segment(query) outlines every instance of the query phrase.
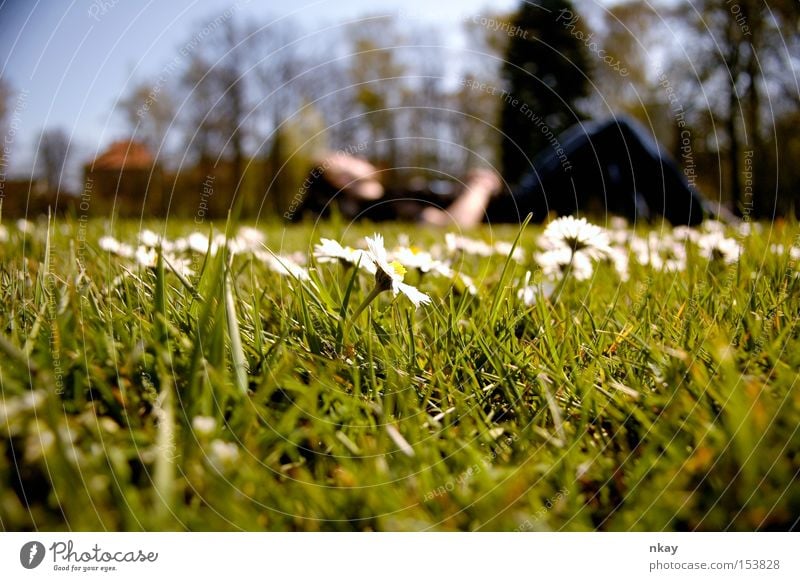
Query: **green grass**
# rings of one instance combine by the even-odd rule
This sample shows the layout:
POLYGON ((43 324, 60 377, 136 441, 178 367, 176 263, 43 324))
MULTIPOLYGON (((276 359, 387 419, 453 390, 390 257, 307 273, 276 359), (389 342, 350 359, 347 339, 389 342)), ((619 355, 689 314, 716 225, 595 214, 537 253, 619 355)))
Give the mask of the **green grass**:
MULTIPOLYGON (((751 530, 796 528, 800 507, 800 393, 796 387, 800 365, 800 284, 787 257, 769 252, 769 243, 791 244, 800 230, 794 223, 743 239, 745 251, 739 265, 713 267, 694 254, 685 273, 663 273, 633 264, 629 281, 621 283, 610 266, 601 265, 590 282, 567 281, 558 297, 526 308, 516 297, 516 283, 529 268, 540 226, 529 226, 519 240, 530 263, 464 256, 460 268, 478 281, 479 295, 470 296, 446 281, 409 273, 408 280, 432 296, 433 304, 414 310, 407 300, 383 294, 348 328, 347 317, 373 288, 369 277, 335 264, 318 265, 311 284, 279 276, 251 257, 194 256, 196 275, 181 279, 164 267, 124 269, 126 262, 97 250, 106 223, 58 220, 25 237, 13 228, 0 251, 0 527, 5 530, 751 530), (192 427, 198 415, 216 419, 212 430, 192 427)), ((362 236, 380 230, 391 243, 408 225, 269 227, 267 245, 275 251, 307 251, 323 235, 357 244, 362 236)), ((442 241, 443 232, 412 229, 413 243, 422 247, 442 241)), ((470 235, 513 241, 518 228, 483 229, 470 235)), ((125 223, 116 226, 117 238, 134 241, 139 224, 125 223)), ((190 232, 194 223, 168 223, 170 237, 190 232)))

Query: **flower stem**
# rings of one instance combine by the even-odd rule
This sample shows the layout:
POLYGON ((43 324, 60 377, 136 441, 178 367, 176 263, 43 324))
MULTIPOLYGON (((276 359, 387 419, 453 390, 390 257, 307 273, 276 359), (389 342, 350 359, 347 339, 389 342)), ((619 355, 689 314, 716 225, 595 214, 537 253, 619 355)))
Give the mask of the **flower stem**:
POLYGON ((343 338, 347 338, 348 335, 353 323, 357 320, 360 315, 379 294, 384 291, 378 284, 373 289, 360 305, 356 309, 354 313, 345 324, 343 331, 343 338))
POLYGON ((558 286, 556 290, 552 295, 550 295, 554 297, 554 302, 558 301, 563 290, 566 284, 567 280, 571 273, 572 268, 575 254, 574 248, 571 252, 570 261, 566 269, 562 274, 562 276, 558 286))

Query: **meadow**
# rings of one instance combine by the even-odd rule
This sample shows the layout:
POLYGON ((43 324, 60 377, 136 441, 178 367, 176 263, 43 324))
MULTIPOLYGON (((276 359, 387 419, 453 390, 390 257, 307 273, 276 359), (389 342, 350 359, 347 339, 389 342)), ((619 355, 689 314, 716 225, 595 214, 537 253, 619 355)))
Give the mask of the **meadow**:
POLYGON ((800 226, 790 222, 724 226, 713 221, 696 230, 657 225, 631 227, 610 219, 584 224, 493 226, 452 234, 400 224, 196 224, 192 222, 114 222, 62 218, 2 224, 0 245, 0 528, 4 530, 537 531, 796 530, 800 513, 800 393, 796 388, 800 366, 800 226))

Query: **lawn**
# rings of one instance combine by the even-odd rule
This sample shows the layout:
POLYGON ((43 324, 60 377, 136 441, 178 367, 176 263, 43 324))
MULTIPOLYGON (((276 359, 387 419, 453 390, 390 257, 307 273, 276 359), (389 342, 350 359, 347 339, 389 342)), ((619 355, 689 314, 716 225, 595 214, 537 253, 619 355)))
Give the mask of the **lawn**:
POLYGON ((696 231, 657 226, 631 228, 603 220, 602 246, 554 248, 540 225, 487 227, 446 239, 444 231, 380 224, 233 225, 184 222, 116 222, 60 218, 32 223, 4 221, 0 236, 0 530, 615 530, 796 530, 800 513, 800 392, 796 388, 800 366, 800 256, 797 223, 749 224, 735 230, 712 223, 696 231), (404 292, 374 292, 376 267, 369 254, 345 249, 348 259, 313 252, 323 237, 360 249, 374 232, 382 234, 398 262, 383 285, 408 284, 427 296, 417 308, 404 292))

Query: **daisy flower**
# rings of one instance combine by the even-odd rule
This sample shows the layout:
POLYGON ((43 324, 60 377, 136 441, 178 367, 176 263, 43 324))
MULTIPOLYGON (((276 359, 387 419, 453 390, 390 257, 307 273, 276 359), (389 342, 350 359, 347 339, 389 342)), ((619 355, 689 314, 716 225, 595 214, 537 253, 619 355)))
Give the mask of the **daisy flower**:
POLYGON ((455 274, 452 268, 446 263, 433 257, 432 253, 413 247, 400 247, 392 250, 391 257, 407 268, 413 268, 418 270, 423 273, 430 273, 451 279, 455 274))
POLYGON ((621 245, 625 245, 629 243, 633 235, 632 231, 628 230, 620 229, 612 230, 608 232, 610 242, 614 244, 621 245))
POLYGON ((754 233, 760 233, 764 230, 762 224, 748 221, 744 220, 738 226, 738 232, 744 236, 748 236, 754 233))
POLYGON ((598 258, 610 252, 610 240, 607 232, 598 226, 590 223, 584 218, 579 219, 569 216, 557 219, 549 223, 539 241, 541 246, 548 251, 565 248, 576 254, 585 253, 592 258, 598 258))
POLYGON ((391 258, 395 259, 404 267, 409 269, 413 268, 424 274, 439 276, 448 279, 456 284, 459 289, 467 291, 470 295, 477 295, 477 290, 472 279, 467 276, 455 271, 448 262, 435 258, 431 252, 421 250, 415 247, 400 247, 393 250, 391 254, 391 258))
POLYGON ((516 247, 511 243, 503 241, 499 241, 494 244, 493 248, 495 253, 502 256, 507 257, 511 255, 511 259, 519 263, 524 262, 524 253, 519 246, 516 247))
POLYGON ((240 227, 234 240, 237 246, 240 251, 254 251, 261 248, 266 241, 266 237, 263 232, 251 227, 240 227))
POLYGON ((188 259, 172 255, 165 255, 164 259, 165 261, 165 266, 177 274, 186 277, 194 276, 195 273, 191 267, 193 263, 188 259))
POLYGON ((554 278, 570 274, 577 280, 581 281, 591 278, 593 271, 593 265, 589 256, 583 252, 573 252, 569 247, 563 247, 541 253, 536 255, 535 258, 546 277, 554 278))
POLYGON ((478 290, 475 284, 473 279, 467 275, 460 272, 456 274, 456 284, 461 283, 466 290, 469 294, 474 296, 478 294, 478 290))
POLYGON ((682 241, 689 241, 696 242, 701 235, 697 230, 684 225, 676 227, 672 229, 672 236, 675 240, 682 241))
POLYGON ((98 241, 98 245, 103 251, 126 258, 130 258, 134 256, 135 252, 132 247, 119 241, 113 237, 109 236, 103 236, 98 241))
POLYGON ((725 224, 717 220, 712 219, 708 219, 701 223, 701 228, 704 232, 708 233, 717 234, 723 234, 725 231, 725 224))
POLYGON ((209 436, 216 432, 217 424, 215 418, 207 416, 195 416, 192 420, 192 428, 198 435, 205 436, 209 436))
POLYGON ((306 281, 310 280, 309 274, 305 267, 301 266, 294 258, 287 256, 282 256, 276 255, 268 251, 259 251, 254 252, 254 256, 266 264, 269 269, 282 276, 287 276, 306 281))
POLYGON ((368 249, 366 256, 372 261, 376 269, 375 275, 376 289, 377 293, 391 290, 396 297, 399 293, 404 294, 415 306, 430 303, 430 297, 412 286, 402 282, 406 271, 405 267, 396 261, 390 262, 384 244, 383 237, 379 234, 375 234, 372 238, 366 237, 368 249))
POLYGON ((524 305, 529 307, 533 305, 542 298, 549 297, 555 289, 554 285, 547 282, 540 284, 531 283, 532 273, 527 271, 523 282, 517 293, 517 297, 524 305))
POLYGON ((620 280, 624 282, 629 280, 629 253, 623 248, 615 247, 611 247, 609 255, 607 256, 607 260, 612 264, 620 280))
POLYGON ((35 228, 34 223, 26 219, 20 219, 16 221, 16 226, 19 231, 24 234, 30 234, 34 232, 35 228))
POLYGON ((741 248, 735 239, 725 237, 722 233, 716 232, 712 232, 702 236, 698 241, 698 245, 701 255, 710 260, 722 262, 726 264, 730 264, 734 263, 738 260, 741 253, 741 248))
MULTIPOLYGON (((191 267, 191 261, 177 256, 165 253, 164 256, 164 264, 165 268, 181 276, 187 277, 195 274, 191 267)), ((151 248, 142 245, 138 246, 133 255, 136 262, 141 266, 147 268, 156 268, 158 265, 158 252, 155 248, 151 248)))
POLYGON ((138 237, 141 244, 146 247, 154 247, 158 246, 161 241, 161 237, 150 229, 145 229, 140 231, 138 237))
POLYGON ((612 216, 609 222, 609 226, 613 231, 627 230, 629 226, 628 220, 623 217, 619 216, 612 216))
POLYGON ((534 285, 525 285, 519 289, 517 295, 518 299, 522 301, 524 305, 529 307, 534 305, 540 297, 539 289, 534 285))
POLYGON ((226 442, 220 439, 214 439, 211 443, 206 456, 208 460, 214 468, 220 471, 235 466, 239 458, 239 450, 235 443, 230 442, 226 442))
POLYGON ((188 249, 198 253, 204 254, 208 253, 211 247, 209 239, 206 235, 199 232, 193 232, 186 238, 188 249))
POLYGON ((448 251, 452 254, 459 252, 472 255, 487 257, 493 255, 495 251, 493 247, 482 241, 473 239, 466 237, 457 235, 453 233, 447 233, 445 236, 445 241, 448 251))
POLYGON ((157 253, 155 249, 142 246, 138 246, 134 255, 136 262, 141 266, 148 268, 155 268, 157 264, 157 253))
POLYGON ((630 247, 638 263, 662 272, 679 272, 686 270, 687 260, 686 243, 674 238, 670 235, 660 235, 652 231, 647 238, 635 237, 631 240, 630 247))
POLYGON ((685 245, 675 240, 666 240, 662 248, 663 266, 662 270, 669 272, 680 272, 686 270, 687 264, 687 253, 685 245))
POLYGON ((347 265, 359 265, 367 270, 372 274, 374 274, 373 262, 367 257, 365 251, 347 246, 343 246, 338 242, 334 240, 326 238, 322 238, 319 243, 315 245, 313 254, 318 263, 323 263, 338 262, 347 265))

